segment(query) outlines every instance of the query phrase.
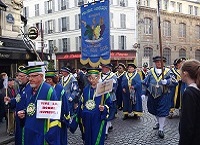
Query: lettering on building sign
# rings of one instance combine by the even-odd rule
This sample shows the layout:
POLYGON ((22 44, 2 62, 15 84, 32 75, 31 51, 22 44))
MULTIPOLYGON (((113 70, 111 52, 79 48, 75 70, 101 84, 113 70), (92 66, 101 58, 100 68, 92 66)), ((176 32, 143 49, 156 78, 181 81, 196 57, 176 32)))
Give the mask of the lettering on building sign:
POLYGON ((126 57, 130 55, 127 53, 122 53, 119 52, 115 53, 111 53, 111 57, 126 57))
POLYGON ((38 29, 35 27, 30 27, 28 30, 28 36, 31 40, 35 40, 38 36, 38 29))
POLYGON ((65 60, 66 59, 69 59, 80 58, 81 55, 79 54, 68 54, 64 55, 65 60))
POLYGON ((14 18, 12 14, 8 14, 6 17, 7 22, 13 24, 14 24, 14 18))
POLYGON ((4 54, 0 53, 0 58, 9 58, 10 56, 10 54, 4 54))

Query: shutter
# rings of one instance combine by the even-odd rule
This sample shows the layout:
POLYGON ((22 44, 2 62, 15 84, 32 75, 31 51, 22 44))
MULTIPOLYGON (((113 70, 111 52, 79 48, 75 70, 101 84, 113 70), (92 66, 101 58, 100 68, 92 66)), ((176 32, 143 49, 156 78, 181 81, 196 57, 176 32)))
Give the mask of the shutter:
POLYGON ((69 17, 66 17, 66 24, 67 30, 68 32, 70 30, 69 26, 70 28, 69 21, 69 17))
POLYGON ((67 38, 67 51, 70 52, 70 38, 67 38))
POLYGON ((55 0, 52 0, 52 12, 55 12, 55 0))
POLYGON ((69 7, 69 0, 65 0, 66 9, 70 8, 69 7))
POLYGON ((59 45, 58 51, 61 52, 63 52, 62 45, 62 39, 58 39, 59 45))
POLYGON ((121 42, 121 36, 118 36, 118 49, 121 50, 122 49, 121 42))
POLYGON ((79 47, 78 44, 78 37, 75 37, 76 49, 77 52, 79 48, 77 47, 79 47))
POLYGON ((44 11, 46 15, 47 13, 47 1, 45 1, 44 4, 44 11))
POLYGON ((48 23, 49 22, 45 21, 45 32, 44 30, 45 34, 48 34, 48 23))
POLYGON ((126 36, 124 36, 124 50, 126 50, 126 36))
POLYGON ((61 21, 61 18, 58 18, 58 27, 60 33, 62 29, 61 21))
POLYGON ((128 7, 128 0, 126 0, 125 6, 128 7))
POLYGON ((61 0, 58 0, 58 11, 62 10, 61 9, 61 0))
POLYGON ((29 16, 29 7, 27 6, 26 13, 27 19, 29 16))
POLYGON ((57 32, 56 31, 56 26, 55 19, 51 21, 53 21, 53 33, 57 32))

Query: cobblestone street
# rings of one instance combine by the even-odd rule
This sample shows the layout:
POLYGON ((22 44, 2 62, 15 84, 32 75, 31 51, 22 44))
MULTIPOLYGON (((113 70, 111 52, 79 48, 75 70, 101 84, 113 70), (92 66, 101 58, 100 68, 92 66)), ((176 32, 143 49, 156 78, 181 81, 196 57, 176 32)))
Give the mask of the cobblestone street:
MULTIPOLYGON (((179 122, 178 111, 175 112, 173 119, 166 119, 164 130, 165 135, 164 139, 160 139, 157 134, 157 130, 153 130, 153 126, 155 125, 155 121, 156 119, 152 115, 147 112, 147 109, 144 109, 144 114, 141 118, 137 120, 132 118, 126 120, 122 120, 123 115, 121 110, 119 111, 116 117, 112 122, 113 126, 113 131, 108 135, 108 139, 105 143, 105 145, 178 145, 179 134, 178 133, 178 126, 179 122)), ((79 129, 73 134, 69 133, 69 137, 68 139, 69 145, 82 145, 81 136, 79 129)))

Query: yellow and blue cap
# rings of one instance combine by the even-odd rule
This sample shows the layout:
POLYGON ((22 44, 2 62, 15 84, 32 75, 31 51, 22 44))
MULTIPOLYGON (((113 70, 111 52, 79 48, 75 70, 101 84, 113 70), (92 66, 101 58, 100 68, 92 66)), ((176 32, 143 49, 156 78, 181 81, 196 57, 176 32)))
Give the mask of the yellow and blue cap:
POLYGON ((101 69, 99 68, 87 68, 87 75, 91 75, 94 74, 98 75, 100 73, 101 69))

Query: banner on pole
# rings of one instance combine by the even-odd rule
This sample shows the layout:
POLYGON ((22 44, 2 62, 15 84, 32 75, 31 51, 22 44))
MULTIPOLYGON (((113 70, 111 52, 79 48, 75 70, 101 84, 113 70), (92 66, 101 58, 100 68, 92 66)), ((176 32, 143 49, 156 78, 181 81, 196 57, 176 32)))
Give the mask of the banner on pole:
POLYGON ((60 119, 61 111, 61 101, 52 101, 38 100, 37 103, 37 109, 36 118, 49 119, 60 119))
POLYGON ((92 67, 96 67, 101 63, 106 64, 110 62, 110 32, 109 5, 109 0, 104 0, 103 2, 101 1, 97 1, 93 3, 89 3, 88 5, 82 5, 81 8, 81 44, 82 42, 81 58, 80 60, 82 64, 86 64, 89 63, 92 67))

